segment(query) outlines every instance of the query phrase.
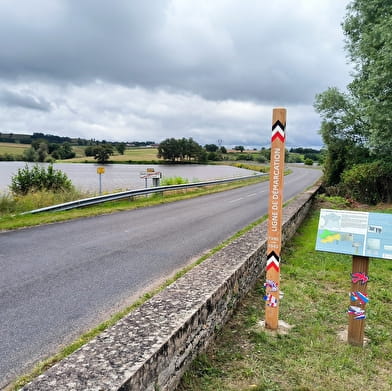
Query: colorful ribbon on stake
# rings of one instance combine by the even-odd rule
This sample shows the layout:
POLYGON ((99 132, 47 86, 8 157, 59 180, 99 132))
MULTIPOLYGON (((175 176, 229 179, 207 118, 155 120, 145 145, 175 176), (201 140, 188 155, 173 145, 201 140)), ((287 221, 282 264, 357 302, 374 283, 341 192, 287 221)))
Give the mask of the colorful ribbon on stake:
POLYGON ((369 302, 369 298, 368 298, 367 294, 366 294, 362 292, 356 291, 358 292, 351 292, 351 300, 354 301, 359 301, 364 304, 368 303, 369 302))
POLYGON ((272 294, 268 294, 264 296, 264 300, 266 301, 268 306, 273 307, 277 307, 278 301, 272 294))
POLYGON ((275 292, 279 290, 278 285, 275 281, 267 279, 265 283, 264 282, 264 287, 270 291, 275 292))
POLYGON ((365 273, 360 272, 356 272, 351 274, 352 279, 352 283, 355 284, 359 282, 362 285, 366 284, 368 282, 369 278, 365 273))
POLYGON ((365 310, 359 307, 355 306, 349 306, 348 311, 347 311, 349 315, 354 315, 354 319, 359 320, 364 319, 366 318, 365 311, 365 310))

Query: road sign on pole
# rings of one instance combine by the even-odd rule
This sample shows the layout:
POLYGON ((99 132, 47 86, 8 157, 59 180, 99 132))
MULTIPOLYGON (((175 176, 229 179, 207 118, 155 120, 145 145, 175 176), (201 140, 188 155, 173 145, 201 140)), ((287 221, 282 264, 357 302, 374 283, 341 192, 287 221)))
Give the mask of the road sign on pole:
POLYGON ((105 172, 105 168, 101 166, 97 167, 97 173, 99 176, 99 195, 103 194, 102 193, 102 174, 106 173, 105 172))
POLYGON ((286 108, 273 108, 272 130, 271 143, 270 178, 269 213, 268 226, 267 249, 266 282, 265 284, 266 290, 266 294, 264 298, 266 302, 265 313, 265 327, 274 330, 278 330, 279 304, 280 264, 281 240, 282 214, 283 194, 284 163, 285 155, 285 144, 286 112, 286 108))

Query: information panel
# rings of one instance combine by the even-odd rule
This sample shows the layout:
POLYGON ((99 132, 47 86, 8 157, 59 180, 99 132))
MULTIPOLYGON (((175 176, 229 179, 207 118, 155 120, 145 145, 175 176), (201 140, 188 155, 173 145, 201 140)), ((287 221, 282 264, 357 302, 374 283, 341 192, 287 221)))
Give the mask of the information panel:
POLYGON ((325 209, 321 209, 316 244, 316 250, 330 252, 379 258, 388 259, 392 259, 392 214, 379 213, 357 212, 325 209))

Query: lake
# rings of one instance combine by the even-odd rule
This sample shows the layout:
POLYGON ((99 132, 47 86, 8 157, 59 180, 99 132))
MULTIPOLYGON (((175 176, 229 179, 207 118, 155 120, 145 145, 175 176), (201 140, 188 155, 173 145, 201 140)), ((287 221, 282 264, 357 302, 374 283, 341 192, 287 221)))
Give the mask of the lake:
MULTIPOLYGON (((218 165, 196 165, 192 164, 186 165, 140 165, 110 164, 105 166, 105 173, 101 176, 103 192, 110 192, 118 190, 125 190, 143 188, 145 187, 145 179, 140 179, 140 173, 147 170, 147 168, 154 168, 155 171, 161 172, 163 177, 171 177, 178 176, 186 178, 190 181, 200 181, 220 179, 251 175, 252 171, 230 166, 218 165)), ((84 191, 99 192, 99 176, 97 173, 98 164, 72 163, 55 163, 53 168, 63 171, 73 183, 75 187, 84 191)), ((26 162, 0 162, 0 193, 8 192, 8 187, 11 183, 12 176, 16 174, 19 168, 25 168, 26 162)), ((148 178, 148 186, 152 187, 152 180, 148 178)), ((35 163, 27 163, 31 167, 35 163)), ((39 164, 47 166, 46 162, 39 164)))

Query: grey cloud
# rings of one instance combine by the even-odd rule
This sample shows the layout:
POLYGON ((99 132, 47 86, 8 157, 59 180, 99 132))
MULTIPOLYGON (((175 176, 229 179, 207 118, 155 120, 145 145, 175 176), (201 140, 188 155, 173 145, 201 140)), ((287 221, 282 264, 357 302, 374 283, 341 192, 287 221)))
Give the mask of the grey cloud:
POLYGON ((52 107, 50 103, 45 98, 39 97, 26 93, 14 92, 9 90, 3 89, 5 90, 0 90, 0 102, 4 105, 11 107, 16 107, 42 111, 46 112, 50 111, 52 107))
MULTIPOLYGON (((190 91, 210 99, 245 99, 271 103, 312 102, 315 93, 326 88, 325 79, 327 75, 330 84, 341 84, 347 75, 339 71, 344 64, 335 55, 336 47, 329 48, 323 44, 325 31, 317 28, 317 23, 298 12, 290 18, 276 6, 260 6, 260 1, 229 1, 208 7, 206 2, 189 3, 187 10, 186 2, 146 0, 133 1, 115 0, 108 2, 97 2, 92 0, 76 1, 25 0, 16 2, 7 0, 0 7, 0 47, 2 55, 0 66, 0 78, 36 77, 80 83, 99 79, 131 86, 139 85, 148 88, 170 88, 179 91, 190 91), (25 17, 20 15, 22 7, 21 2, 25 5, 25 17)), ((288 8, 286 12, 294 13, 298 5, 289 7, 287 1, 277 1, 288 8)))
POLYGON ((113 140, 163 139, 167 137, 192 137, 200 143, 215 143, 222 138, 224 145, 267 145, 270 134, 271 110, 273 106, 288 106, 288 146, 322 145, 317 132, 321 121, 311 108, 315 94, 335 85, 341 88, 349 81, 349 69, 345 63, 340 25, 347 0, 297 0, 275 0, 271 2, 256 0, 186 0, 115 0, 107 1, 85 0, 0 0, 0 110, 3 128, 24 132, 47 129, 62 135, 113 140), (31 115, 32 109, 39 110, 42 115, 31 115), (17 117, 10 108, 19 108, 17 117))

